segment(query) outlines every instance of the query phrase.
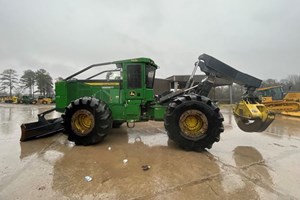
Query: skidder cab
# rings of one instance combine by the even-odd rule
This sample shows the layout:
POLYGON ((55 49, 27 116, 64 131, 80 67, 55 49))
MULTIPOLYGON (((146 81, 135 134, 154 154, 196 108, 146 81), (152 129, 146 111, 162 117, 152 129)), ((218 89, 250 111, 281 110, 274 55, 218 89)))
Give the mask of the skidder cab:
POLYGON ((148 58, 139 58, 96 64, 87 67, 55 84, 56 98, 56 104, 55 109, 39 114, 39 122, 21 125, 22 132, 21 141, 23 141, 56 132, 63 131, 68 135, 68 139, 79 145, 90 145, 102 141, 108 133, 110 128, 118 128, 125 122, 129 128, 136 122, 151 120, 163 121, 169 137, 184 149, 199 150, 212 147, 213 143, 220 141, 220 133, 224 132, 223 123, 223 117, 218 107, 207 97, 217 77, 230 80, 246 87, 247 93, 233 111, 238 125, 243 131, 264 131, 275 118, 263 105, 258 103, 257 99, 252 92, 261 85, 261 80, 245 74, 206 54, 202 54, 199 58, 191 75, 184 89, 156 98, 154 96, 153 87, 156 69, 158 68, 154 61, 148 58), (198 68, 208 75, 202 82, 195 84, 193 78, 198 68), (61 112, 62 118, 46 120, 44 115, 54 110, 61 112), (92 69, 98 69, 96 73, 84 78, 77 78, 92 69), (114 65, 114 69, 106 69, 107 65, 114 65))

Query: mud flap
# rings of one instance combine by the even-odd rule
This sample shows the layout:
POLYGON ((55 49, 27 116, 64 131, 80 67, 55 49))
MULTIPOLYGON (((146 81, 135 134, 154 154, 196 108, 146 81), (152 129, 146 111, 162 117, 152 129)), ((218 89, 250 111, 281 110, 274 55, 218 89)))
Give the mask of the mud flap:
POLYGON ((267 117, 264 119, 261 118, 251 119, 243 117, 234 113, 235 120, 237 124, 240 129, 246 132, 262 132, 267 129, 270 124, 272 123, 275 118, 275 114, 273 113, 268 113, 267 117))
POLYGON ((52 119, 46 120, 44 116, 49 113, 55 110, 51 109, 38 115, 38 121, 36 122, 24 124, 21 125, 21 136, 20 141, 24 141, 47 136, 60 132, 64 130, 64 128, 62 124, 63 120, 61 117, 52 119))

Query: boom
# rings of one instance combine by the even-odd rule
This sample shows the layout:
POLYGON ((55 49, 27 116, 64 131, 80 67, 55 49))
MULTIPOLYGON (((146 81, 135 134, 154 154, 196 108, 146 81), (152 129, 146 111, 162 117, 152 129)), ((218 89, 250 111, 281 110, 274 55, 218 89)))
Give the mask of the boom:
POLYGON ((267 108, 262 104, 259 103, 259 99, 254 93, 257 88, 260 87, 262 80, 247 74, 239 71, 213 57, 206 54, 201 54, 198 58, 193 71, 183 90, 173 93, 161 98, 160 102, 166 101, 183 94, 195 93, 199 95, 207 97, 213 86, 216 78, 220 78, 228 80, 243 86, 245 87, 246 91, 242 97, 242 99, 235 107, 233 111, 237 124, 243 131, 248 132, 260 132, 265 130, 271 123, 275 118, 274 113, 269 112, 267 108), (203 81, 195 85, 194 79, 193 78, 198 68, 206 74, 206 76, 203 81))
POLYGON ((198 67, 205 73, 207 77, 203 81, 202 83, 197 86, 196 93, 206 96, 208 95, 216 79, 216 77, 228 80, 241 85, 245 86, 247 92, 251 91, 251 94, 257 88, 261 85, 261 80, 252 76, 239 71, 220 61, 213 57, 206 54, 199 55, 198 62, 195 63, 195 67, 192 74, 189 79, 185 87, 187 89, 193 87, 194 82, 193 78, 198 67))
POLYGON ((245 85, 245 87, 251 87, 256 88, 260 87, 262 81, 259 79, 247 74, 241 72, 218 60, 213 57, 206 54, 201 54, 203 55, 200 55, 198 59, 199 59, 198 65, 201 69, 204 72, 208 75, 214 75, 219 78, 222 78, 230 80, 240 85, 245 85))

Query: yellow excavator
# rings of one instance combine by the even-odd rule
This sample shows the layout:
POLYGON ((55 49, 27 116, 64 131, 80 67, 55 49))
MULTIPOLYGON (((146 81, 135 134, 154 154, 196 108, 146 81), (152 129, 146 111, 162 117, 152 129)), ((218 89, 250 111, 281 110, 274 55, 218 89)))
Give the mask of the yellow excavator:
POLYGON ((43 96, 39 96, 37 102, 39 104, 51 104, 52 102, 52 98, 43 96))
POLYGON ((18 103, 18 97, 16 96, 7 96, 3 98, 3 101, 6 103, 14 103, 14 104, 18 103))
POLYGON ((257 89, 257 94, 261 101, 270 111, 284 115, 296 117, 300 117, 300 92, 289 92, 285 93, 282 86, 278 85, 280 86, 275 86, 260 88, 257 89))

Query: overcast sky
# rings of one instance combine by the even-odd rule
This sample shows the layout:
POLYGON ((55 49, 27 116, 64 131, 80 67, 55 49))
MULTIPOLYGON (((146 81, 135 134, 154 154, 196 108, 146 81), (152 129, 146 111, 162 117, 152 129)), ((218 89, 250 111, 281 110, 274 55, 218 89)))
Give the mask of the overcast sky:
POLYGON ((200 54, 205 53, 213 56, 239 70, 264 80, 270 78, 280 80, 292 74, 300 74, 299 60, 300 48, 300 1, 294 0, 187 0, 183 1, 171 0, 85 0, 80 1, 72 0, 24 0, 20 1, 10 0, 0 0, 0 74, 4 69, 13 68, 21 76, 26 69, 36 70, 42 68, 46 69, 54 79, 58 77, 66 77, 90 64, 137 57, 151 57, 160 67, 156 76, 163 78, 173 75, 191 74, 194 63, 200 54))

